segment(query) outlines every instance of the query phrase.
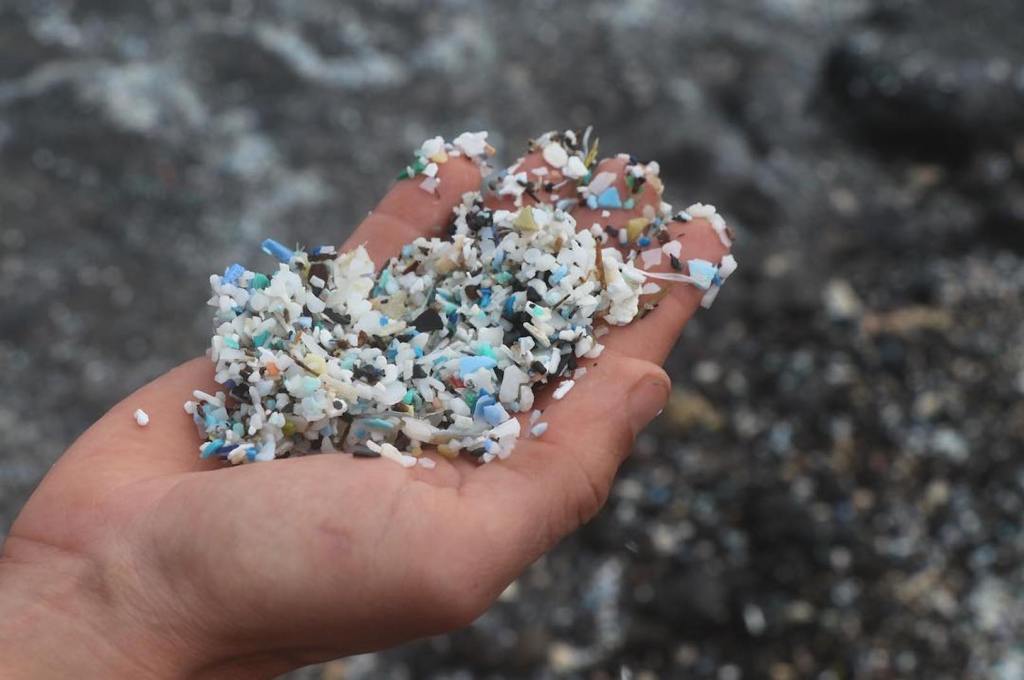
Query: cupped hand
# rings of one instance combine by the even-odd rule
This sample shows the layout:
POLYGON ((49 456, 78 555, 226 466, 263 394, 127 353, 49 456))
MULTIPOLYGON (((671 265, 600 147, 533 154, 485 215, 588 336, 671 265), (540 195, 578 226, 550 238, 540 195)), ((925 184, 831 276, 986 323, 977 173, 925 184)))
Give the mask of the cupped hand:
MULTIPOLYGON (((229 468, 197 458, 198 434, 182 407, 194 389, 217 390, 208 358, 193 359, 138 390, 106 414, 65 453, 41 483, 10 530, 0 558, 0 663, 12 677, 270 677, 311 662, 377 649, 470 623, 534 560, 599 510, 637 432, 661 410, 669 393, 669 380, 660 366, 700 302, 701 291, 678 283, 651 314, 602 338, 607 348, 564 400, 537 396, 549 429, 541 438, 522 439, 509 459, 486 464, 436 457, 436 469, 404 468, 384 460, 329 453, 229 468), (140 407, 152 417, 148 427, 137 426, 131 414, 140 407)), ((378 265, 417 236, 442 236, 451 211, 464 192, 479 189, 479 168, 464 158, 453 158, 440 169, 438 193, 426 194, 414 179, 399 182, 347 240, 346 249, 363 243, 378 265)), ((707 221, 672 224, 687 256, 717 261, 726 251, 707 221)), ((620 226, 661 198, 647 187, 632 210, 575 212, 581 229, 595 222, 620 226)), ((617 172, 623 193, 622 159, 607 159, 597 170, 617 172)), ((544 160, 533 153, 518 162, 521 169, 536 167, 544 160)))

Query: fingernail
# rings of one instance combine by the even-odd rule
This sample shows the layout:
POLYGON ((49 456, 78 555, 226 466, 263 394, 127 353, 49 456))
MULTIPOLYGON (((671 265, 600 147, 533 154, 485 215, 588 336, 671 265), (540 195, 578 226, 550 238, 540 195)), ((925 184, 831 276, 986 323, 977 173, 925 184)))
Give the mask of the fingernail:
POLYGON ((655 375, 648 375, 637 382, 629 393, 627 405, 628 405, 630 420, 634 433, 638 432, 652 421, 663 409, 668 399, 670 388, 664 377, 655 375))

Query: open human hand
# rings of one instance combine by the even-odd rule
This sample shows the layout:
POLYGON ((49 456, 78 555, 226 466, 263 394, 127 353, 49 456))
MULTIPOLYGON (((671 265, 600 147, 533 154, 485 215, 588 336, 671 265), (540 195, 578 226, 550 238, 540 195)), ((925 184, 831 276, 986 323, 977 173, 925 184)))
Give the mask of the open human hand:
MULTIPOLYGON (((197 458, 198 435, 180 406, 196 389, 217 390, 208 358, 189 361, 135 392, 105 415, 66 452, 41 483, 10 530, 0 558, 0 661, 4 677, 270 677, 309 663, 375 649, 464 626, 473 620, 534 560, 599 510, 637 432, 661 410, 669 394, 669 379, 660 366, 700 302, 701 290, 679 284, 645 318, 610 332, 600 359, 580 362, 589 369, 576 388, 558 402, 541 393, 536 401, 550 427, 544 437, 521 440, 510 458, 480 466, 473 460, 436 457, 436 469, 411 468, 345 455, 313 455, 229 468, 197 458), (151 414, 151 425, 139 428, 131 415, 139 407, 151 414)), ((463 156, 441 166, 438 193, 429 195, 412 180, 400 181, 347 240, 345 249, 363 244, 378 265, 417 236, 440 236, 462 194, 480 187, 479 168, 463 156)), ((688 256, 718 262, 726 249, 705 219, 670 226, 688 256)), ((615 210, 609 218, 582 206, 573 213, 582 228, 596 222, 621 226, 661 198, 653 188, 645 187, 632 210, 615 210)), ((625 191, 622 158, 602 160, 597 170, 617 173, 620 190, 625 191)), ((519 169, 535 168, 546 161, 535 151, 519 161, 519 169)), ((542 190, 526 202, 551 198, 542 190)), ((508 199, 488 198, 496 207, 508 199)))

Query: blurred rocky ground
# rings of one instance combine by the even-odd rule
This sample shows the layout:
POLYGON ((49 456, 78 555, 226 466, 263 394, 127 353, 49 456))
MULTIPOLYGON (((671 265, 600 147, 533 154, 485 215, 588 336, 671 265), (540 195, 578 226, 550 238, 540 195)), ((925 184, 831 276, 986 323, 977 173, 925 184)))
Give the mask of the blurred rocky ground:
POLYGON ((138 385, 205 348, 207 275, 232 261, 258 262, 261 237, 312 243, 339 239, 358 221, 424 136, 487 128, 508 161, 527 137, 549 128, 596 124, 604 148, 660 159, 672 201, 717 203, 738 229, 740 270, 715 305, 691 324, 669 367, 676 386, 670 408, 640 439, 605 512, 526 573, 471 629, 388 652, 346 660, 294 674, 303 678, 819 678, 1024 678, 1024 265, 1024 5, 1017 0, 830 0, 541 1, 208 2, 0 0, 0 434, 0 536, 49 464, 92 420, 138 385))

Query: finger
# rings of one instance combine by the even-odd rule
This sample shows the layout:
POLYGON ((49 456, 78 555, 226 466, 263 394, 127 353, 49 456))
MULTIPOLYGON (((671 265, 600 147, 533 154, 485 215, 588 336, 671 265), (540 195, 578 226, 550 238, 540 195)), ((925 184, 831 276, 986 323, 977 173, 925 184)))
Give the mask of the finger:
POLYGON ((399 180, 345 242, 342 249, 349 250, 361 245, 365 246, 371 259, 378 265, 398 252, 402 246, 420 237, 444 236, 454 208, 460 203, 464 193, 478 190, 481 182, 481 167, 465 155, 448 157, 446 161, 438 165, 437 177, 440 181, 434 190, 425 190, 422 185, 426 177, 418 175, 410 179, 399 180))
MULTIPOLYGON (((564 535, 592 517, 604 503, 619 466, 628 454, 637 433, 662 409, 670 391, 670 381, 662 368, 650 362, 609 351, 590 365, 582 382, 561 400, 555 401, 545 410, 542 420, 548 424, 548 430, 539 438, 521 439, 510 458, 484 466, 466 480, 462 492, 463 498, 475 508, 471 515, 483 518, 486 525, 483 531, 506 536, 505 542, 509 550, 522 552, 518 557, 529 562, 564 535)), ((519 563, 506 553, 505 558, 519 563)))
POLYGON ((562 200, 577 200, 577 182, 564 176, 560 170, 546 161, 539 150, 535 150, 520 158, 504 172, 508 173, 494 182, 485 198, 486 205, 492 209, 515 210, 517 207, 541 203, 556 204, 562 200))
MULTIPOLYGON (((591 205, 595 204, 599 207, 590 207, 585 203, 572 213, 580 229, 589 228, 595 223, 604 229, 610 227, 616 230, 628 227, 630 220, 647 218, 652 220, 657 214, 662 198, 662 184, 653 173, 643 172, 643 166, 631 164, 628 156, 620 155, 600 161, 591 173, 591 180, 587 185, 593 197, 591 205), (636 166, 642 174, 637 176, 630 170, 636 166)), ((614 245, 617 241, 613 238, 610 245, 614 245)), ((630 242, 635 246, 635 238, 630 242)))
MULTIPOLYGON (((619 245, 623 250, 652 251, 651 265, 647 265, 644 257, 637 257, 635 261, 642 270, 657 273, 688 273, 688 262, 697 258, 717 265, 730 250, 706 218, 674 219, 667 224, 667 234, 660 239, 646 236, 643 230, 648 222, 661 214, 664 188, 657 173, 648 165, 634 163, 628 156, 621 155, 600 161, 591 174, 590 188, 591 206, 603 192, 614 189, 614 193, 605 197, 609 207, 590 207, 585 203, 573 212, 579 229, 592 228, 595 224, 609 235, 608 245, 619 245), (679 246, 663 247, 671 241, 679 242, 679 246)), ((627 326, 613 327, 602 343, 624 355, 647 360, 660 364, 664 362, 685 325, 699 307, 706 292, 688 283, 651 280, 653 286, 660 288, 659 292, 641 297, 641 310, 651 310, 627 326)))
MULTIPOLYGON (((635 320, 627 326, 615 327, 600 341, 610 350, 659 364, 663 363, 676 343, 684 327, 700 307, 705 291, 689 283, 651 280, 662 289, 656 294, 641 297, 641 307, 656 305, 644 317, 635 320)), ((688 273, 688 261, 698 259, 717 264, 730 252, 706 218, 699 218, 686 222, 674 221, 668 227, 670 239, 679 242, 681 249, 677 259, 679 269, 673 266, 671 258, 662 250, 661 262, 645 269, 651 272, 688 273)), ((656 242, 649 249, 660 249, 660 244, 656 242)))
POLYGON ((103 478, 94 485, 101 491, 131 481, 165 474, 222 467, 218 461, 199 459, 200 438, 193 420, 183 409, 183 403, 193 398, 193 391, 197 389, 213 393, 222 388, 213 379, 214 370, 210 360, 204 357, 192 360, 175 368, 131 394, 115 406, 80 437, 60 460, 58 466, 75 467, 77 476, 102 471, 103 478), (138 408, 149 416, 148 424, 140 427, 133 415, 138 408))

